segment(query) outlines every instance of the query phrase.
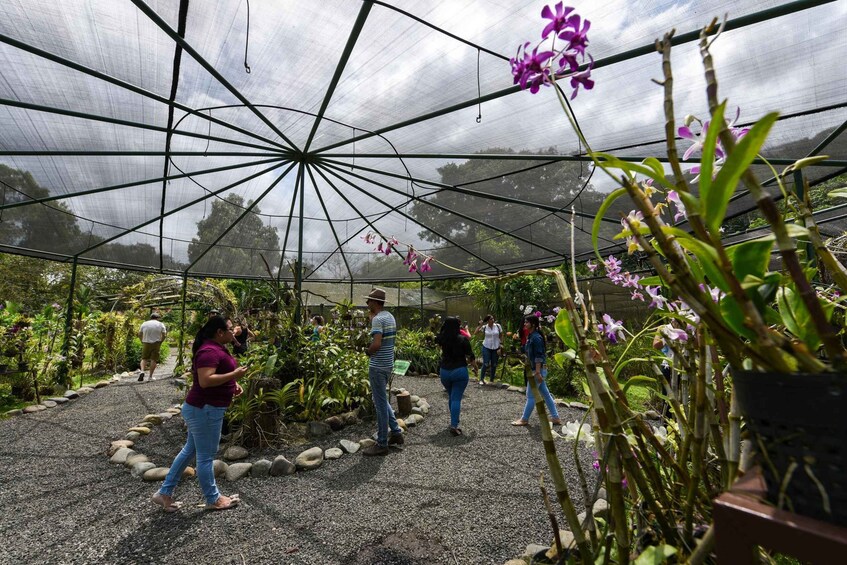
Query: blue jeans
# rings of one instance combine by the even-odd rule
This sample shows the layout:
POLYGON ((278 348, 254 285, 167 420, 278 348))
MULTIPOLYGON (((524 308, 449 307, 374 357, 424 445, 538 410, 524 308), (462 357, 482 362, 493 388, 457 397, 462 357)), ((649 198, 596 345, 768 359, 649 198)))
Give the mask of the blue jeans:
POLYGON ((440 369, 440 379, 442 384, 447 391, 449 396, 450 424, 450 428, 458 428, 459 424, 462 396, 468 384, 469 376, 467 366, 463 366, 455 369, 450 370, 440 369))
POLYGON ((482 354, 483 362, 480 377, 481 382, 485 380, 486 370, 490 365, 491 373, 490 381, 493 382, 496 376, 496 369, 498 362, 498 353, 497 349, 490 349, 483 346, 482 349, 482 354))
POLYGON ((393 367, 382 368, 369 366, 369 380, 371 388, 374 405, 377 417, 377 444, 383 447, 387 447, 388 443, 388 432, 390 428, 392 434, 401 434, 402 431, 397 422, 393 409, 390 404, 386 389, 393 367))
POLYGON ((182 416, 188 427, 188 437, 185 445, 174 460, 166 477, 159 491, 160 494, 171 496, 185 469, 192 460, 196 458, 196 470, 201 489, 207 503, 214 504, 221 495, 216 485, 213 469, 213 459, 219 447, 222 424, 227 408, 206 405, 202 408, 198 408, 187 403, 183 403, 182 410, 182 416))
MULTIPOLYGON (((558 420, 559 416, 555 402, 546 384, 546 380, 542 380, 538 387, 540 393, 544 401, 551 420, 558 420)), ((535 406, 534 396, 528 382, 527 384, 525 408, 521 419, 527 422, 535 406)), ((542 369, 541 374, 544 379, 547 375, 547 369, 542 369)), ((531 372, 527 378, 534 379, 535 375, 531 372)))

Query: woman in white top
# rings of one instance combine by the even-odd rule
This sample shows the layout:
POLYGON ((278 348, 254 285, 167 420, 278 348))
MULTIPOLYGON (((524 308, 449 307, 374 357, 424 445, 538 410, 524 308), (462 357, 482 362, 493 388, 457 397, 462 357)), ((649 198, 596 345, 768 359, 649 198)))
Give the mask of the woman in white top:
POLYGON ((475 333, 482 331, 484 335, 482 347, 482 353, 483 363, 480 378, 479 385, 483 385, 485 380, 486 370, 490 366, 490 382, 494 383, 498 358, 498 353, 501 347, 502 337, 502 328, 499 323, 496 323, 492 315, 487 315, 484 319, 482 324, 476 329, 475 333))

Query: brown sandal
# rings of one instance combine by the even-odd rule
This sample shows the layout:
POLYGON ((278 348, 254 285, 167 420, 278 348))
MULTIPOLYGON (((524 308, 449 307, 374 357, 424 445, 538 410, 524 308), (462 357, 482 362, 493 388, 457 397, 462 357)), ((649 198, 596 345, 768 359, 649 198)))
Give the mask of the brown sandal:
POLYGON ((528 426, 528 422, 524 420, 520 419, 517 420, 513 421, 512 420, 511 425, 514 426, 524 427, 528 426))
POLYGON ((170 502, 167 502, 166 495, 161 495, 163 494, 156 492, 151 498, 151 502, 157 506, 161 506, 166 513, 171 513, 179 511, 182 505, 182 502, 178 502, 173 499, 173 497, 167 496, 170 498, 170 502))

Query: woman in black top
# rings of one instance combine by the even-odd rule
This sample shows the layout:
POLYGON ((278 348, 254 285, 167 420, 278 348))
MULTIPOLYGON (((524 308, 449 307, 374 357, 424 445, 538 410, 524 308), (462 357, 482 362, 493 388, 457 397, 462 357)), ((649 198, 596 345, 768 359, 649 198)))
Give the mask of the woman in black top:
POLYGON ((445 320, 435 341, 442 348, 442 356, 440 364, 440 379, 449 396, 449 405, 451 420, 449 431, 452 435, 457 436, 462 434, 459 424, 459 417, 461 406, 461 401, 469 380, 468 367, 468 359, 476 369, 476 363, 470 342, 466 337, 460 335, 460 323, 458 318, 448 316, 445 320))

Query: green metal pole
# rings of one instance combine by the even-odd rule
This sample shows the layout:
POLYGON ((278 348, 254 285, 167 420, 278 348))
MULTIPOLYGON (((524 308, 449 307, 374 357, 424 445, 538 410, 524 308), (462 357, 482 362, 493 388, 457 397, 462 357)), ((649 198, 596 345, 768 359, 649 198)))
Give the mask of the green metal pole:
POLYGON ((304 190, 305 180, 301 170, 299 177, 299 212, 298 241, 297 258, 295 276, 295 293, 296 297, 295 316, 295 323, 299 325, 301 322, 301 312, 303 261, 303 245, 304 223, 304 190))
POLYGON ((422 275, 420 278, 420 304, 421 324, 425 323, 424 305, 424 301, 423 288, 424 290, 423 281, 424 283, 422 275))
POLYGON ((78 262, 78 257, 74 255, 72 266, 69 295, 66 310, 65 327, 62 348, 62 354, 65 360, 59 366, 57 377, 60 384, 69 384, 69 375, 70 361, 69 357, 73 315, 73 305, 78 262))
POLYGON ((184 367, 184 347, 185 343, 186 311, 187 280, 187 271, 183 275, 182 293, 181 300, 181 326, 177 364, 178 367, 184 367))

